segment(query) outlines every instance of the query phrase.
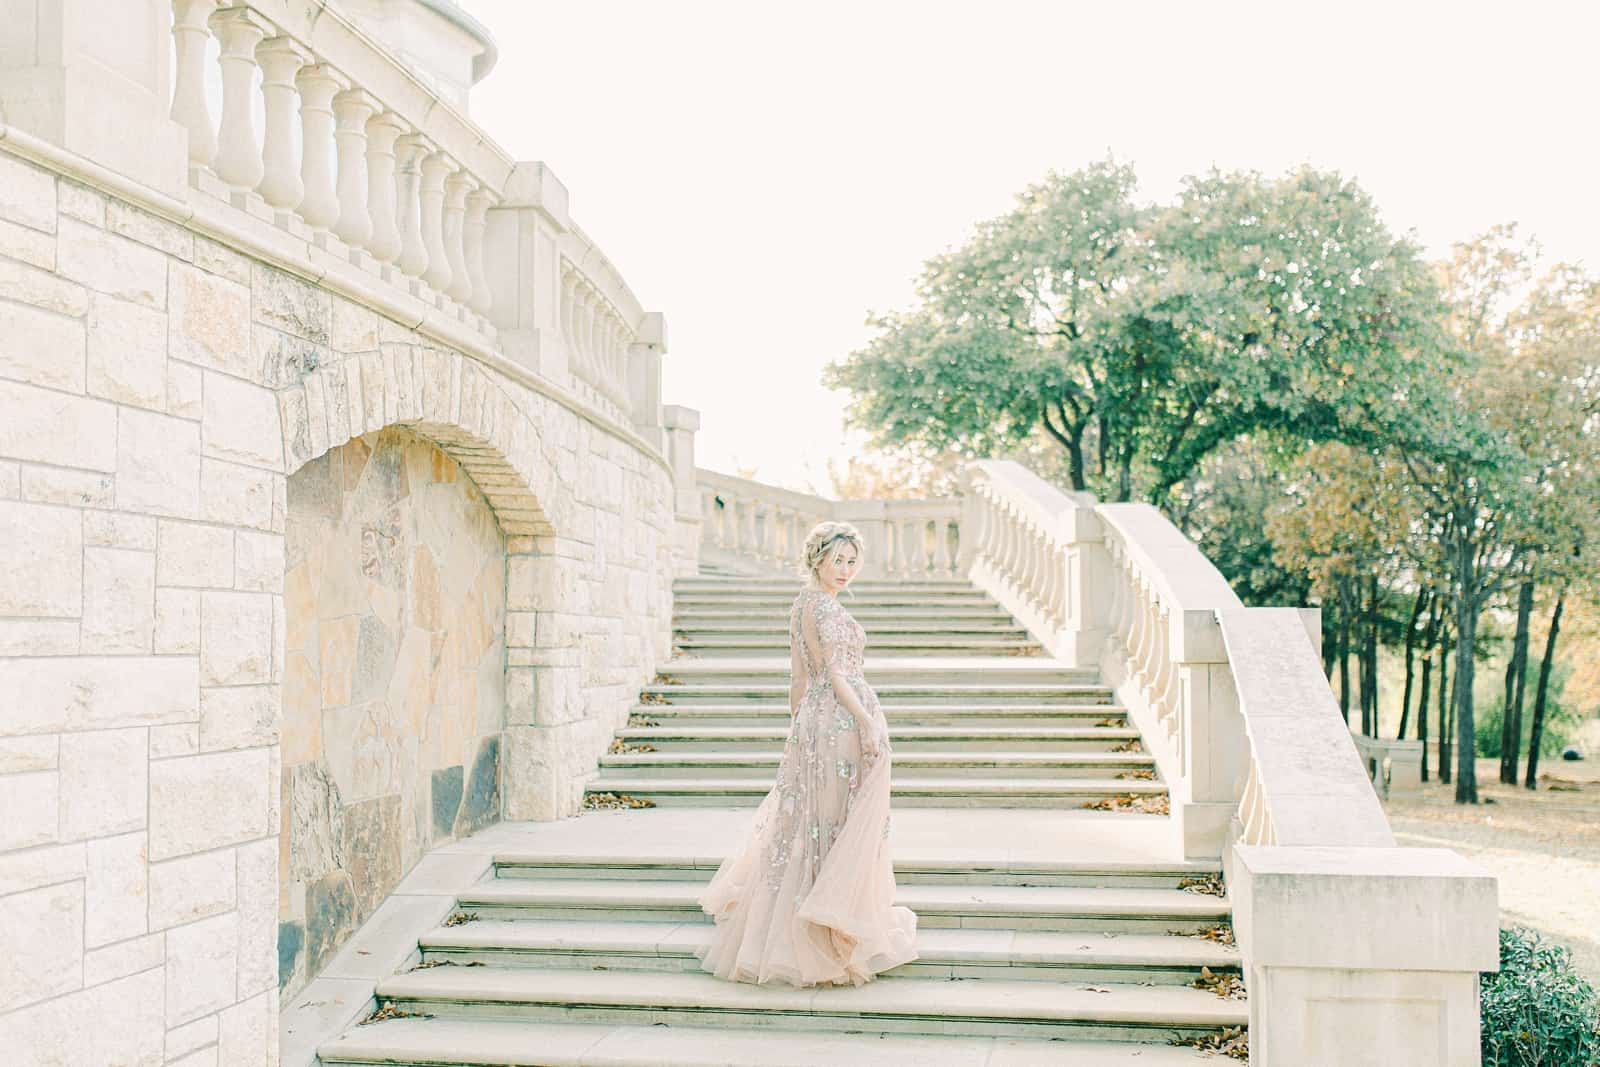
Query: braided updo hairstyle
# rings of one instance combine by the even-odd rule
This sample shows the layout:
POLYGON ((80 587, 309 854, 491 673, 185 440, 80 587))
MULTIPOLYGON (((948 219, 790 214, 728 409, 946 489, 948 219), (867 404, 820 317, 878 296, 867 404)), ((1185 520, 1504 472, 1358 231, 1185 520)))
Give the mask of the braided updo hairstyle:
POLYGON ((802 576, 808 579, 816 577, 816 571, 833 553, 847 545, 853 546, 859 555, 863 550, 863 542, 859 530, 851 523, 831 520, 819 523, 810 532, 802 549, 799 571, 802 576))

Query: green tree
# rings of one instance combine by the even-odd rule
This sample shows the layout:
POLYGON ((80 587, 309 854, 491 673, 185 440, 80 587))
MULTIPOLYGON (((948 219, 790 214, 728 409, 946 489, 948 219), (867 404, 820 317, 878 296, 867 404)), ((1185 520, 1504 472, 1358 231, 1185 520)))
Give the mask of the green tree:
POLYGON ((1159 501, 1221 446, 1253 433, 1272 432, 1293 440, 1368 439, 1374 434, 1373 410, 1427 379, 1428 335, 1437 327, 1438 294, 1415 246, 1388 233, 1366 193, 1337 175, 1305 169, 1276 180, 1249 173, 1191 177, 1175 204, 1136 205, 1133 169, 1106 161, 1069 175, 1053 175, 1024 192, 1013 212, 980 225, 966 245, 926 263, 914 309, 871 320, 878 332, 867 345, 827 370, 825 382, 850 391, 849 422, 870 432, 879 448, 917 442, 928 448, 991 455, 1017 445, 1041 428, 1066 454, 1070 485, 1119 500, 1142 496, 1159 501))

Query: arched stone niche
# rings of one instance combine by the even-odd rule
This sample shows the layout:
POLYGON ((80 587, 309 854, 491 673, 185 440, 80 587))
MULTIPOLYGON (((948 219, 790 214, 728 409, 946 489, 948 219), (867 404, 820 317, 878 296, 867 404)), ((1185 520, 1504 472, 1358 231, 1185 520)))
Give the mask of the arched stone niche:
POLYGON ((287 997, 317 973, 428 849, 499 820, 505 696, 505 538, 489 503, 467 472, 435 443, 403 428, 392 427, 351 439, 311 460, 289 477, 287 495, 280 869, 280 992, 287 997))

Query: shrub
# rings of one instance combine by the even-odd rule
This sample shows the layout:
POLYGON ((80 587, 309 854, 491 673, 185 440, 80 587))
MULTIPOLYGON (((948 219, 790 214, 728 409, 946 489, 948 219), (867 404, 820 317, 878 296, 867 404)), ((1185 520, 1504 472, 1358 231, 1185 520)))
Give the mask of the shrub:
POLYGON ((1483 1067, 1600 1067, 1600 1006, 1595 989, 1573 969, 1568 948, 1544 940, 1536 931, 1521 927, 1500 929, 1500 972, 1482 974, 1480 994, 1483 1067))

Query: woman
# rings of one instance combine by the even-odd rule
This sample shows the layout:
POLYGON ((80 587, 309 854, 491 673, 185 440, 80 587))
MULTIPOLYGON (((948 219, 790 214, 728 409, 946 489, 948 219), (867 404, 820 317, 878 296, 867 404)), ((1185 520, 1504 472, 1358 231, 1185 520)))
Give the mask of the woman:
POLYGON ((748 838, 722 865, 698 902, 717 922, 708 945, 697 952, 704 968, 725 979, 762 983, 775 980, 796 986, 862 984, 883 970, 915 959, 916 915, 893 901, 896 889, 889 849, 890 753, 887 723, 877 697, 862 675, 865 632, 836 599, 860 567, 862 545, 858 530, 846 522, 822 522, 806 538, 801 569, 809 581, 790 607, 791 723, 774 786, 758 808, 748 838))

